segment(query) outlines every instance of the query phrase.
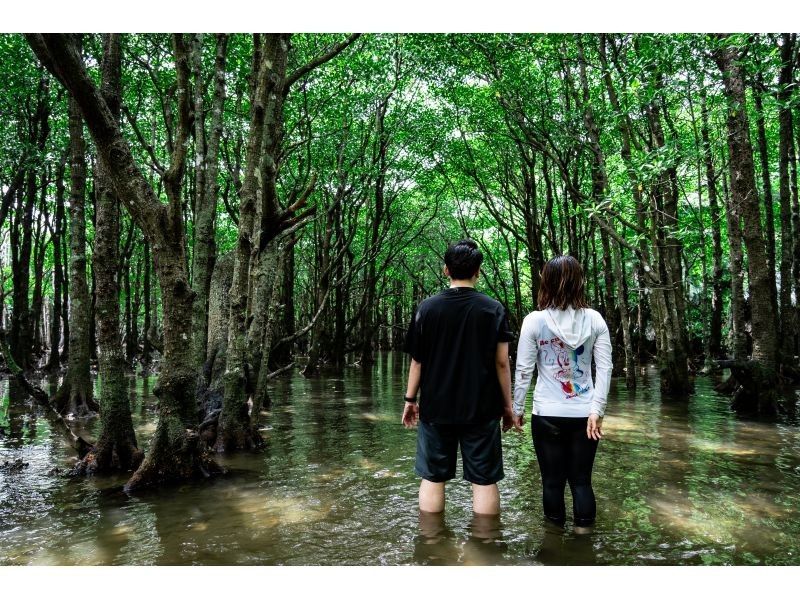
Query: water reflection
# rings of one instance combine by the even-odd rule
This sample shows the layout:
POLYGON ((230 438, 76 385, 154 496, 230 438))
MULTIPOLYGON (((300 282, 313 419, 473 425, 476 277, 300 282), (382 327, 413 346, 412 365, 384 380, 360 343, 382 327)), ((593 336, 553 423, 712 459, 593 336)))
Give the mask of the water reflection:
MULTIPOLYGON (((499 518, 472 517, 470 485, 457 480, 448 488, 447 509, 443 515, 420 517, 417 508, 418 478, 412 473, 416 435, 399 424, 407 360, 400 354, 383 354, 370 374, 349 366, 342 375, 308 380, 297 374, 273 380, 271 408, 261 418, 266 445, 261 453, 219 457, 231 475, 128 497, 119 491, 127 476, 68 480, 51 473, 54 468, 67 469, 76 456, 40 409, 12 384, 0 381, 0 463, 22 459, 30 465, 19 473, 0 471, 0 564, 418 564, 796 564, 800 563, 800 430, 790 418, 776 424, 740 421, 728 409, 728 399, 713 392, 712 381, 698 378, 697 393, 687 401, 662 401, 652 369, 634 394, 614 383, 593 479, 598 506, 598 522, 589 535, 576 534, 570 523, 563 530, 545 527, 541 510, 541 483, 529 433, 503 436, 506 478, 500 484, 502 511, 499 518)), ((139 375, 129 378, 133 419, 140 445, 146 449, 155 426, 154 378, 139 375)), ((87 421, 83 433, 94 438, 97 418, 87 421)))
POLYGON ((419 532, 415 539, 413 557, 414 563, 425 565, 449 565, 459 560, 459 552, 456 535, 450 527, 446 524, 444 512, 437 513, 419 512, 419 532))
POLYGON ((546 565, 597 565, 598 561, 594 543, 595 539, 594 531, 579 533, 569 533, 565 528, 557 526, 547 521, 543 521, 540 544, 536 557, 539 562, 546 565))
POLYGON ((447 524, 445 513, 433 513, 419 512, 419 530, 414 542, 413 563, 423 565, 451 565, 457 563, 468 565, 494 565, 507 563, 505 556, 508 546, 504 539, 500 515, 483 515, 474 513, 465 531, 465 538, 458 534, 447 524))
POLYGON ((505 555, 509 548, 503 537, 503 532, 500 515, 483 515, 474 513, 468 528, 468 536, 463 548, 463 563, 470 565, 492 565, 505 563, 505 555))

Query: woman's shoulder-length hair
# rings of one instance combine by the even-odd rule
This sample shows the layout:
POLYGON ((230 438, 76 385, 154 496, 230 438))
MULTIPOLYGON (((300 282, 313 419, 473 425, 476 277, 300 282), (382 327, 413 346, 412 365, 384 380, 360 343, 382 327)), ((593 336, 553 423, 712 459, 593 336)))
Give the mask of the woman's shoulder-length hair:
POLYGON ((553 258, 546 262, 541 272, 541 277, 537 300, 538 308, 542 310, 549 308, 566 309, 570 306, 576 309, 589 307, 585 294, 585 281, 583 269, 579 262, 573 257, 569 255, 561 255, 553 258))

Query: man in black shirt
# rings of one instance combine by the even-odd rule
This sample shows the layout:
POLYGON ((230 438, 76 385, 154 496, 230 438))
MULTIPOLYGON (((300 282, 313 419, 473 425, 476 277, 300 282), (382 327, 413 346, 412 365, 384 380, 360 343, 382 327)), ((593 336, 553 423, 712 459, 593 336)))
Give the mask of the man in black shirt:
POLYGON ((419 423, 415 471, 423 478, 419 491, 420 511, 441 512, 444 508, 444 484, 455 477, 457 453, 460 444, 465 479, 473 483, 473 512, 483 514, 499 513, 499 496, 497 482, 504 477, 500 436, 500 418, 504 432, 514 426, 508 344, 513 337, 503 304, 474 289, 483 257, 474 240, 463 240, 447 248, 444 274, 450 278, 450 287, 420 302, 407 333, 405 351, 412 356, 402 422, 408 429, 419 423), (420 404, 416 403, 419 390, 420 404))

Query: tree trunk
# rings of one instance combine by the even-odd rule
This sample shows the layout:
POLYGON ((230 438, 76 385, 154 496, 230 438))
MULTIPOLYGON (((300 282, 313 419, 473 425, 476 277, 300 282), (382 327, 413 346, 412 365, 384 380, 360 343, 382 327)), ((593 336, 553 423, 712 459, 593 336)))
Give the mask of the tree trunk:
POLYGON ((72 413, 76 417, 93 416, 99 407, 93 398, 93 388, 90 370, 91 351, 89 334, 90 302, 87 280, 86 236, 85 204, 86 200, 86 162, 81 111, 76 101, 70 97, 69 105, 70 157, 71 161, 70 223, 70 326, 70 346, 68 366, 64 383, 55 396, 56 408, 62 414, 72 413))
POLYGON ((742 235, 748 256, 749 295, 752 315, 753 360, 757 366, 757 377, 764 386, 752 386, 746 394, 739 394, 733 406, 742 410, 754 410, 766 415, 774 413, 776 408, 775 398, 777 355, 777 340, 774 317, 775 309, 767 266, 767 257, 760 214, 760 207, 756 190, 752 149, 750 141, 743 73, 738 49, 728 46, 714 49, 714 57, 721 72, 728 109, 727 123, 731 190, 731 212, 742 221, 742 235))
MULTIPOLYGON (((281 297, 282 313, 281 332, 283 336, 289 337, 295 333, 295 305, 294 301, 295 287, 295 247, 296 237, 292 237, 287 240, 287 246, 284 250, 284 263, 281 287, 281 297)), ((285 342, 276 347, 272 352, 272 359, 271 368, 276 369, 291 363, 293 355, 293 343, 285 342)))
MULTIPOLYGON (((763 203, 765 211, 765 236, 767 259, 767 273, 769 277, 773 303, 777 309, 778 304, 775 269, 776 263, 774 203, 769 168, 769 154, 766 133, 762 93, 764 89, 763 73, 760 69, 757 74, 757 81, 752 90, 752 94, 755 101, 758 148, 760 161, 762 185, 763 189, 763 203)), ((780 312, 776 309, 773 313, 776 327, 780 326, 780 312)), ((793 335, 785 335, 784 339, 793 344, 793 335)), ((791 62, 791 53, 788 61, 791 62)), ((791 349, 788 355, 792 356, 791 349)))
POLYGON ((260 347, 260 352, 256 353, 255 357, 260 357, 260 365, 257 370, 256 381, 253 397, 252 414, 252 424, 257 424, 259 414, 262 408, 269 408, 270 402, 267 390, 267 384, 270 378, 269 366, 271 350, 275 342, 278 327, 279 309, 281 294, 281 280, 283 273, 286 256, 284 250, 274 247, 275 258, 270 263, 274 271, 268 284, 269 295, 265 297, 267 304, 259 307, 268 315, 262 333, 260 347))
MULTIPOLYGON (((120 335, 119 292, 117 273, 119 262, 120 215, 119 202, 115 196, 108 173, 101 163, 97 167, 98 189, 93 266, 97 283, 97 309, 95 313, 98 334, 100 427, 98 440, 88 455, 78 464, 77 471, 90 474, 134 470, 144 457, 138 447, 132 421, 130 404, 120 335)), ((102 94, 113 116, 119 120, 121 97, 120 39, 118 34, 105 34, 104 41, 102 72, 102 94)))
POLYGON ((376 117, 377 161, 378 174, 375 181, 373 212, 371 220, 371 226, 366 251, 369 256, 365 281, 365 300, 362 317, 362 332, 360 358, 361 368, 368 369, 374 364, 375 309, 376 291, 376 265, 380 249, 380 231, 385 215, 385 191, 386 177, 388 168, 387 157, 389 142, 389 136, 385 126, 385 119, 393 89, 378 105, 376 117))
MULTIPOLYGON (((784 33, 781 48, 782 66, 780 70, 778 92, 777 96, 779 108, 779 189, 781 236, 780 289, 780 324, 782 332, 779 349, 787 364, 792 364, 794 356, 796 335, 795 310, 792 304, 792 295, 793 241, 793 221, 790 176, 790 163, 793 152, 793 124, 791 108, 789 104, 792 92, 793 69, 794 65, 793 56, 794 36, 784 33)), ((774 230, 770 236, 769 228, 767 233, 770 244, 774 238, 774 230)))
POLYGON ((281 109, 289 43, 289 35, 269 34, 266 39, 258 65, 246 159, 246 168, 241 193, 238 236, 235 251, 233 281, 230 294, 230 315, 226 362, 224 399, 219 421, 215 450, 222 451, 256 448, 263 442, 250 417, 248 399, 253 389, 248 388, 249 373, 252 363, 248 363, 248 331, 247 310, 253 258, 258 253, 259 239, 252 238, 256 224, 257 194, 261 189, 262 159, 268 159, 262 143, 277 131, 265 131, 269 125, 277 126, 278 116, 269 112, 281 109))
MULTIPOLYGON (((631 326, 626 294, 620 293, 617 304, 620 312, 623 337, 624 361, 625 369, 626 387, 630 390, 636 389, 635 364, 635 360, 631 335, 631 326)), ((624 281, 625 272, 621 255, 622 249, 615 242, 611 248, 613 260, 614 273, 615 277, 618 281, 624 281)))
POLYGON ((12 357, 24 372, 32 367, 33 322, 29 308, 29 287, 33 226, 33 210, 37 196, 36 177, 37 165, 42 163, 47 138, 49 134, 49 81, 43 76, 38 87, 36 109, 27 125, 30 131, 29 141, 35 148, 35 157, 25 169, 24 184, 19 185, 17 192, 16 216, 11 228, 12 280, 13 289, 12 300, 12 315, 10 341, 12 357))
MULTIPOLYGON (((603 252, 603 295, 605 307, 605 317, 611 336, 611 340, 615 355, 625 354, 627 359, 627 342, 623 343, 622 352, 618 343, 618 312, 625 312, 623 318, 623 337, 627 341, 627 301, 617 292, 618 299, 615 301, 614 276, 620 284, 622 277, 622 268, 619 255, 612 255, 611 245, 606 227, 601 227, 600 233, 603 252)), ((586 60, 580 34, 576 36, 578 46, 584 122, 589 139, 592 153, 592 194, 596 205, 600 205, 605 199, 608 187, 605 156, 600 141, 600 134, 590 102, 590 91, 588 83, 586 60)), ((614 362, 614 375, 621 375, 624 364, 627 368, 626 384, 630 384, 635 371, 631 362, 617 359, 614 362)))
POLYGON ((193 325, 194 359, 199 368, 205 363, 208 339, 208 301, 211 279, 216 258, 215 225, 217 198, 219 193, 218 174, 218 150, 222 133, 225 92, 225 72, 228 35, 217 34, 216 58, 214 69, 214 86, 210 135, 206 136, 205 124, 202 73, 202 33, 197 38, 193 52, 193 68, 195 83, 194 108, 195 119, 196 175, 195 218, 194 226, 195 240, 192 269, 192 279, 193 289, 197 296, 194 306, 193 325))
POLYGON ((50 371, 58 371, 61 363, 60 358, 62 303, 63 266, 61 250, 65 216, 64 211, 64 201, 65 187, 64 180, 66 168, 66 153, 64 159, 59 162, 56 172, 56 193, 55 198, 56 208, 51 239, 54 265, 53 270, 53 305, 50 334, 50 353, 46 368, 50 371))
POLYGON ((713 270, 711 286, 712 290, 710 322, 707 338, 707 352, 712 359, 718 359, 723 356, 722 347, 723 288, 723 277, 721 229, 722 225, 717 192, 716 178, 709 132, 708 119, 708 110, 705 90, 701 96, 701 135, 706 175, 706 183, 709 202, 709 211, 711 219, 712 251, 713 270))
POLYGON ((68 363, 69 359, 69 340, 70 336, 69 321, 69 298, 70 294, 69 281, 69 273, 68 262, 69 258, 67 237, 66 230, 66 214, 64 214, 62 220, 62 229, 61 248, 63 276, 62 285, 62 299, 61 303, 62 309, 62 321, 63 331, 62 335, 63 341, 63 348, 61 354, 61 364, 68 363))
POLYGON ((150 341, 151 329, 152 324, 151 319, 151 306, 152 302, 151 283, 151 257, 149 244, 145 239, 144 246, 143 257, 144 263, 143 286, 144 322, 143 323, 143 338, 141 362, 143 367, 147 369, 152 359, 152 345, 150 341))
MULTIPOLYGON (((688 363, 688 341, 685 325, 685 305, 681 259, 682 245, 676 234, 678 222, 677 203, 676 167, 673 163, 656 180, 652 193, 651 210, 652 219, 656 227, 655 234, 657 245, 654 249, 658 265, 660 278, 663 282, 663 291, 660 295, 662 317, 656 325, 665 327, 661 334, 665 344, 659 350, 659 360, 661 364, 661 389, 663 394, 684 399, 692 390, 693 386, 689 378, 688 363)), ((665 147, 666 143, 661 120, 662 105, 660 98, 653 100, 646 109, 653 148, 657 150, 665 147)), ((654 72, 653 77, 659 90, 662 86, 660 73, 654 72)))
POLYGON ((32 333, 32 343, 31 354, 38 359, 43 354, 43 336, 41 323, 43 318, 43 289, 44 269, 47 229, 49 225, 49 214, 47 208, 46 194, 48 185, 47 175, 45 171, 41 176, 39 211, 35 236, 33 259, 34 269, 34 286, 31 303, 30 316, 30 324, 33 328, 32 333))

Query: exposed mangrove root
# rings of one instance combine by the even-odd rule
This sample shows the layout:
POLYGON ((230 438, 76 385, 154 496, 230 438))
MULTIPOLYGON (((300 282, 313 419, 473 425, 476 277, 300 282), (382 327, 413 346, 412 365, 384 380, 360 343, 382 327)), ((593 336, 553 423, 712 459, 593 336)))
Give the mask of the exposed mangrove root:
POLYGON ((231 426, 224 427, 221 431, 218 426, 216 440, 213 446, 216 452, 251 451, 257 450, 263 447, 265 443, 263 438, 255 425, 250 424, 233 427, 231 426))
POLYGON ((224 473, 224 469, 214 462, 210 455, 200 447, 200 436, 195 430, 184 430, 174 418, 168 417, 160 419, 156 432, 156 436, 146 457, 124 487, 124 491, 130 493, 154 486, 160 486, 171 483, 183 482, 188 480, 208 478, 217 474, 224 473))
POLYGON ((134 442, 114 442, 113 440, 101 438, 75 466, 71 472, 71 475, 79 476, 84 475, 88 476, 106 474, 118 471, 135 471, 144 459, 144 452, 139 449, 134 442))
POLYGON ((99 405, 96 400, 92 397, 91 389, 75 389, 67 377, 56 392, 53 397, 51 402, 55 410, 61 415, 66 415, 71 413, 74 417, 79 418, 92 417, 97 415, 99 411, 99 405))
POLYGON ((195 378, 188 374, 162 372, 157 387, 153 390, 159 401, 159 418, 155 433, 146 456, 125 486, 125 492, 134 492, 148 487, 183 482, 193 479, 206 478, 219 473, 225 470, 215 463, 201 441, 199 430, 194 426, 198 419, 196 410, 186 408, 193 401, 186 401, 186 394, 191 393, 192 398, 197 399, 195 378))

